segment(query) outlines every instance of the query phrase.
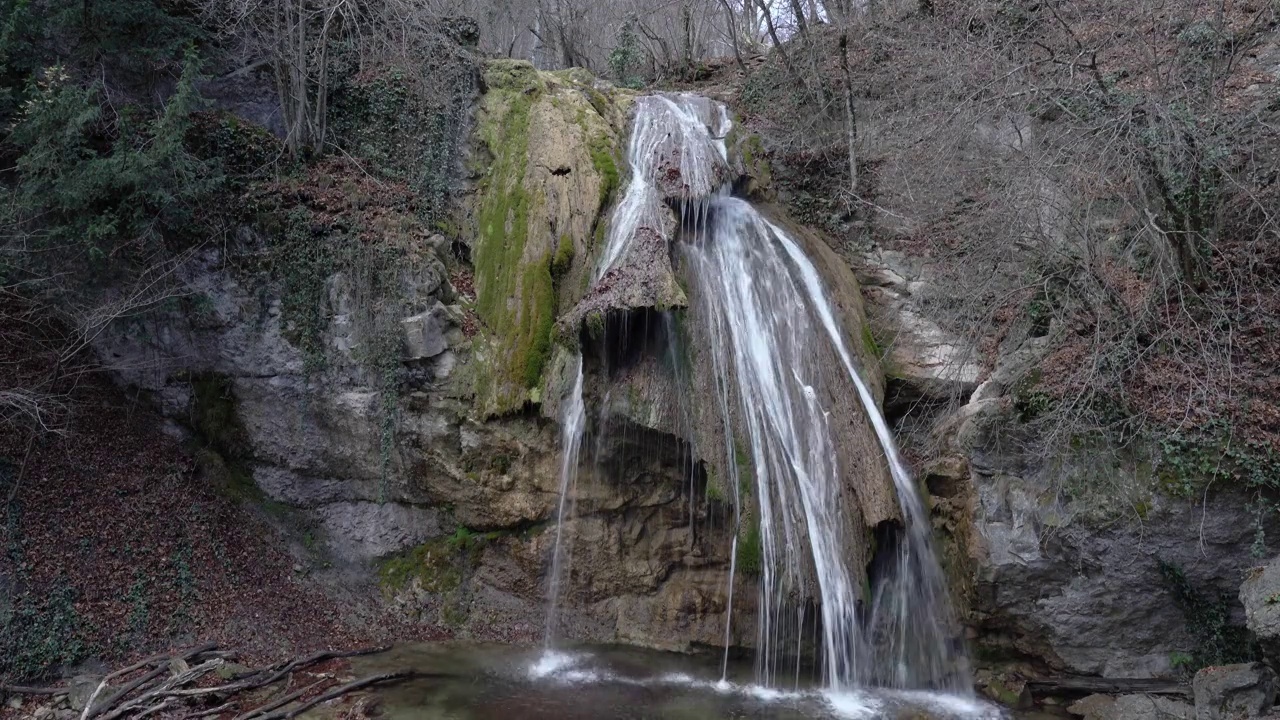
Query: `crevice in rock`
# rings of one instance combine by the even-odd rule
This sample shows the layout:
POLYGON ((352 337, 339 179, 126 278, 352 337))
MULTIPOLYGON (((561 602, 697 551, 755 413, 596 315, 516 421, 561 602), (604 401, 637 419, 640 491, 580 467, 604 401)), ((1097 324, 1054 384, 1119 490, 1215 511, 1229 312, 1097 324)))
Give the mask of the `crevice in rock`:
POLYGON ((897 570, 898 549, 903 539, 904 528, 898 520, 886 520, 877 524, 873 529, 873 545, 874 551, 866 569, 867 582, 872 591, 882 583, 893 579, 897 570))
POLYGON ((630 310, 610 310, 603 314, 603 320, 594 327, 584 328, 583 346, 585 358, 596 363, 606 376, 611 377, 635 365, 648 356, 661 356, 667 352, 667 341, 661 312, 653 308, 643 307, 630 310))

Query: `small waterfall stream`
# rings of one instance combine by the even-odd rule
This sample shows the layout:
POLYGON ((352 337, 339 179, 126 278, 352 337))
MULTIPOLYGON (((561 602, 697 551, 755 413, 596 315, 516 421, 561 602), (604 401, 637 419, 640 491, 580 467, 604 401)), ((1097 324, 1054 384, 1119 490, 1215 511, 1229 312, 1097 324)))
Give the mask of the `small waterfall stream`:
MULTIPOLYGON (((942 572, 932 548, 928 513, 895 447, 892 435, 849 348, 816 268, 795 240, 744 200, 729 196, 724 138, 732 127, 725 106, 693 95, 654 95, 638 98, 628 150, 631 179, 614 212, 593 281, 624 260, 638 230, 663 227, 672 195, 669 179, 678 178, 683 228, 679 254, 696 303, 691 309, 708 330, 715 388, 710 394, 723 425, 726 484, 733 497, 735 533, 731 551, 725 631, 726 653, 732 638, 733 589, 744 537, 758 538, 760 585, 757 613, 757 680, 767 686, 799 679, 801 649, 805 629, 818 633, 818 661, 824 686, 836 692, 871 685, 971 693, 963 652, 951 645, 955 628, 942 572), (838 384, 857 402, 871 426, 896 490, 902 524, 873 587, 864 587, 864 568, 849 566, 846 549, 861 540, 850 535, 843 497, 850 470, 839 467, 841 435, 825 399, 838 384), (740 469, 742 455, 749 457, 749 478, 740 469), (839 362, 823 364, 819 347, 839 362), (739 430, 747 448, 734 446, 739 430)), ((547 619, 547 649, 551 648, 568 554, 561 529, 570 516, 584 425, 583 360, 574 358, 575 380, 562 406, 563 458, 557 532, 547 619)))

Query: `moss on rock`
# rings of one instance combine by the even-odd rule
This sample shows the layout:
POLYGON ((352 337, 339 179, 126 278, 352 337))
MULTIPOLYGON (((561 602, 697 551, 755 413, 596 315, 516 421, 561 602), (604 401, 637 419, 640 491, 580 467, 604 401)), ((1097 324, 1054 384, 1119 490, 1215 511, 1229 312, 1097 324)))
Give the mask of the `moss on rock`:
POLYGON ((518 63, 503 62, 492 64, 488 72, 490 123, 480 131, 494 159, 483 185, 479 216, 479 235, 474 256, 477 288, 477 313, 500 342, 493 362, 498 386, 488 388, 499 412, 512 409, 522 403, 520 388, 503 387, 502 379, 511 379, 526 389, 537 385, 547 358, 555 312, 553 281, 549 266, 526 256, 531 207, 540 201, 525 186, 530 116, 540 84, 532 67, 518 68, 518 63), (534 73, 531 81, 525 71, 534 73))
POLYGON ((474 213, 476 234, 473 246, 477 296, 476 311, 485 328, 472 374, 481 414, 490 416, 513 412, 542 399, 544 377, 552 354, 557 308, 581 298, 581 280, 587 274, 602 216, 619 183, 615 144, 617 133, 589 102, 590 77, 581 73, 541 73, 524 61, 491 61, 485 70, 486 90, 475 136, 490 160, 477 187, 474 213))
POLYGON ((546 89, 545 83, 536 68, 528 61, 509 59, 496 59, 487 62, 483 75, 485 85, 490 92, 499 91, 519 92, 523 93, 541 91, 546 89))

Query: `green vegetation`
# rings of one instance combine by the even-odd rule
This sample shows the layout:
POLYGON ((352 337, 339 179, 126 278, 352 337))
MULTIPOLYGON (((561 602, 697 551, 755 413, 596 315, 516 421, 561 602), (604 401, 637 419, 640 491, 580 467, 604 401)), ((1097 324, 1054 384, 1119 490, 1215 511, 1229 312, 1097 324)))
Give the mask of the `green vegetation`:
POLYGON ((739 538, 737 553, 737 569, 746 576, 757 576, 762 572, 763 556, 762 537, 758 519, 753 518, 748 524, 745 535, 739 538))
POLYGON ((615 44, 607 59, 607 64, 614 79, 622 86, 634 89, 641 89, 644 84, 642 78, 635 72, 642 58, 642 51, 639 43, 639 39, 635 31, 636 18, 632 16, 627 18, 618 28, 615 44))
MULTIPOLYGON (((198 55, 188 50, 176 89, 163 108, 156 110, 131 104, 112 108, 100 83, 81 83, 64 67, 55 65, 44 70, 26 87, 6 144, 15 157, 16 181, 4 188, 3 219, 15 240, 25 243, 26 252, 6 254, 0 273, 9 282, 20 281, 65 301, 90 302, 102 294, 105 285, 152 280, 172 255, 212 234, 221 218, 218 213, 195 213, 196 207, 223 186, 223 177, 219 162, 194 156, 185 143, 193 112, 203 104, 195 89, 200 67, 198 55)), ((144 295, 135 302, 142 307, 156 300, 144 295)))
MULTIPOLYGON (((474 256, 477 280, 477 312, 501 345, 493 359, 498 387, 488 388, 499 413, 517 408, 523 395, 504 386, 507 380, 525 389, 537 386, 550 355, 555 312, 554 282, 549 261, 526 261, 525 252, 528 237, 530 205, 542 199, 530 197, 524 186, 530 110, 537 94, 501 92, 504 103, 490 106, 501 115, 483 135, 495 159, 483 184, 483 198, 479 214, 479 235, 474 256)), ((524 85, 537 80, 536 71, 510 63, 499 63, 486 74, 502 78, 502 86, 490 81, 491 91, 512 84, 524 85), (533 81, 528 81, 527 72, 534 72, 533 81)))
POLYGON ((479 562, 481 550, 503 534, 498 532, 478 533, 460 525, 451 536, 431 540, 401 554, 382 561, 379 568, 379 576, 384 589, 394 592, 405 588, 415 580, 423 590, 433 593, 448 593, 458 589, 462 584, 465 574, 479 562))
POLYGON ((1221 482, 1256 491, 1280 491, 1280 456, 1271 445, 1260 441, 1235 439, 1231 425, 1224 420, 1216 420, 1194 431, 1178 433, 1164 439, 1161 443, 1161 460, 1158 470, 1158 475, 1167 491, 1176 496, 1185 497, 1193 496, 1210 483, 1221 482))
POLYGON ((709 474, 705 492, 706 499, 711 502, 722 503, 727 501, 724 491, 718 483, 712 482, 712 478, 709 474))
POLYGON ((1230 623, 1233 598, 1224 593, 1213 591, 1206 593, 1193 586, 1181 568, 1159 560, 1158 569, 1177 606, 1184 614, 1187 629, 1195 644, 1183 666, 1193 672, 1203 667, 1252 661, 1257 659, 1257 650, 1246 628, 1230 623))
POLYGON ((1232 424, 1222 419, 1215 419, 1198 429, 1188 432, 1179 432, 1164 438, 1160 443, 1160 457, 1156 469, 1156 476, 1163 491, 1174 497, 1195 498, 1212 485, 1218 485, 1223 489, 1239 489, 1249 494, 1256 535, 1252 551, 1258 558, 1267 555, 1264 519, 1280 511, 1280 456, 1272 445, 1264 441, 1237 439, 1232 424))
POLYGON ((873 357, 880 358, 884 358, 885 353, 876 340, 869 324, 864 322, 861 329, 861 337, 864 347, 873 357))
POLYGON ((6 567, 12 568, 8 581, 8 589, 0 593, 0 678, 12 681, 24 681, 49 677, 61 666, 80 662, 93 651, 84 638, 82 621, 75 608, 77 594, 66 577, 59 577, 42 594, 28 590, 20 592, 14 591, 29 582, 29 568, 21 530, 22 502, 11 490, 11 483, 16 482, 15 466, 0 458, 0 497, 7 498, 3 508, 5 546, 3 550, 6 567))
POLYGON ((594 168, 601 178, 600 203, 599 209, 602 213, 610 204, 620 184, 620 178, 614 154, 613 140, 608 136, 603 134, 594 134, 588 133, 588 148, 594 168))
POLYGON ((755 471, 750 450, 739 440, 735 438, 734 443, 734 460, 736 467, 739 489, 739 496, 743 498, 751 496, 755 482, 755 471))
POLYGON ((572 238, 569 235, 565 234, 560 237, 552 263, 551 271, 553 279, 558 282, 570 269, 575 255, 575 251, 572 238))
POLYGON ((231 379, 227 376, 215 373, 208 373, 191 378, 192 399, 190 407, 190 422, 205 444, 215 449, 224 456, 235 457, 242 455, 248 450, 248 438, 237 414, 235 397, 231 379))
POLYGON ((0 676, 18 680, 31 680, 49 678, 59 667, 75 664, 89 656, 91 649, 84 639, 81 631, 82 621, 75 608, 76 594, 67 581, 63 579, 55 583, 52 589, 41 596, 25 593, 14 598, 11 605, 0 609, 0 676))

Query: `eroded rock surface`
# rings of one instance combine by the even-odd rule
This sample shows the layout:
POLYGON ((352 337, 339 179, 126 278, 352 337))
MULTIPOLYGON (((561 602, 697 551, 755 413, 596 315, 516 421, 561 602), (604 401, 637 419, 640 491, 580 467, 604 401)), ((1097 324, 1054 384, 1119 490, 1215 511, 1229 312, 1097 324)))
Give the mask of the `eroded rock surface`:
POLYGON ((1274 671, 1259 662, 1205 668, 1196 673, 1193 684, 1196 707, 1196 720, 1238 720, 1266 716, 1274 705, 1277 691, 1277 677, 1274 671))
POLYGON ((1255 636, 1268 656, 1273 659, 1280 658, 1280 557, 1273 559, 1261 567, 1250 570, 1240 588, 1239 598, 1244 608, 1247 627, 1255 636))

